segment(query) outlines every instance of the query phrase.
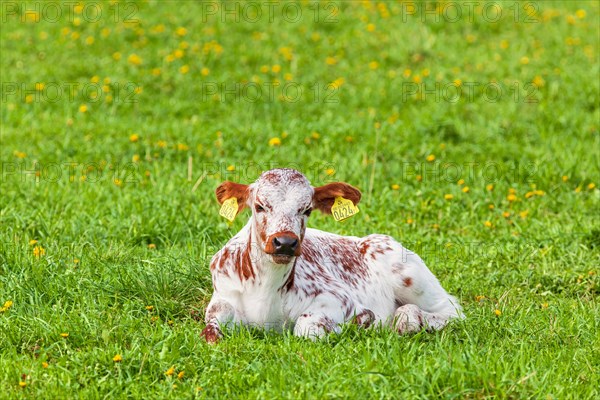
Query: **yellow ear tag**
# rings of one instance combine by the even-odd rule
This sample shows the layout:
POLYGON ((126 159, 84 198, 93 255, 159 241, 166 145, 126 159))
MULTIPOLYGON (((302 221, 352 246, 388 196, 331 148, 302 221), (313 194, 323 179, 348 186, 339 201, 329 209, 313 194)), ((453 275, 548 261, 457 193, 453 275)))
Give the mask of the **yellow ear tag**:
POLYGON ((236 197, 231 197, 223 202, 219 214, 221 216, 232 222, 233 222, 236 216, 239 209, 237 199, 236 197))
POLYGON ((334 204, 331 209, 332 214, 335 220, 339 222, 356 215, 359 211, 358 207, 354 205, 354 203, 350 200, 346 199, 342 197, 335 197, 334 204))

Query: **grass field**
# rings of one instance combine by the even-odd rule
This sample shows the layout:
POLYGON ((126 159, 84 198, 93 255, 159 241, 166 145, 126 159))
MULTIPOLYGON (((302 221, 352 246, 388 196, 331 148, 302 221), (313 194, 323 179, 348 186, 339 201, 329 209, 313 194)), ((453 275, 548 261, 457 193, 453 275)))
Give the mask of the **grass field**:
POLYGON ((599 5, 592 1, 427 2, 307 1, 297 3, 157 1, 90 2, 76 6, 58 2, 1 2, 1 58, 0 305, 0 398, 511 398, 588 399, 600 397, 599 210, 599 5), (363 235, 376 232, 390 234, 421 255, 446 289, 460 299, 468 318, 439 332, 401 337, 387 330, 359 330, 351 326, 318 342, 253 330, 231 331, 220 345, 208 346, 199 337, 204 309, 212 291, 208 263, 212 255, 246 222, 246 211, 231 226, 219 216, 213 189, 225 179, 249 183, 271 167, 296 167, 316 185, 341 179, 362 189, 361 214, 341 224, 315 212, 309 226, 342 234, 363 235))

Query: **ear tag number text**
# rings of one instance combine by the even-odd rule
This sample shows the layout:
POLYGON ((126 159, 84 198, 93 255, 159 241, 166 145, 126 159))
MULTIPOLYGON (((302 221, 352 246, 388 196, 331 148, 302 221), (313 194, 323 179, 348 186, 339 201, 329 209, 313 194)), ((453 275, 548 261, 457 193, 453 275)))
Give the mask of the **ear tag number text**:
POLYGON ((356 215, 359 211, 358 207, 354 205, 354 203, 350 200, 346 199, 342 197, 335 197, 334 204, 331 209, 332 214, 335 220, 339 222, 356 215))
POLYGON ((238 203, 236 197, 231 197, 223 202, 220 210, 219 215, 223 217, 232 222, 233 222, 237 214, 239 208, 238 203))

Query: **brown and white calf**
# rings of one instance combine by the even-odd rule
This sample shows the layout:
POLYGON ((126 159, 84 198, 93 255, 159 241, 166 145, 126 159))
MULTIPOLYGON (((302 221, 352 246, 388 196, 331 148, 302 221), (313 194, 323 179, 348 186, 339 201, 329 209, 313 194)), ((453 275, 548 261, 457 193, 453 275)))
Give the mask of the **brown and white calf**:
POLYGON ((312 209, 330 214, 336 196, 348 199, 357 204, 362 196, 357 189, 345 183, 333 183, 313 188, 306 177, 294 169, 275 169, 263 173, 251 186, 226 181, 215 190, 219 203, 236 196, 240 208, 249 207, 253 213, 249 221, 213 258, 210 265, 214 292, 205 314, 206 326, 202 334, 208 342, 216 342, 222 335, 221 327, 231 324, 244 324, 279 330, 292 325, 295 335, 317 338, 331 331, 338 332, 342 323, 352 321, 364 326, 376 324, 390 324, 400 333, 441 329, 452 318, 463 318, 458 301, 446 292, 418 255, 407 250, 390 236, 375 234, 364 237, 341 236, 305 227, 312 209))

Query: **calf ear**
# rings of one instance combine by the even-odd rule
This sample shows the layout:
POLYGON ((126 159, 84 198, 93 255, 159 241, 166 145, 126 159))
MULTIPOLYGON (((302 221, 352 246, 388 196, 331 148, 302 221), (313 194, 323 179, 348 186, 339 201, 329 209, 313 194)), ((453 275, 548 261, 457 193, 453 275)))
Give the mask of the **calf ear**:
POLYGON ((331 214, 331 209, 334 203, 335 197, 342 197, 350 200, 356 205, 358 204, 361 198, 361 192, 349 184, 341 182, 336 182, 314 188, 313 207, 326 214, 331 214))
POLYGON ((240 184, 228 181, 224 181, 215 191, 217 199, 220 204, 232 197, 236 197, 239 209, 238 212, 242 210, 245 206, 246 207, 249 196, 249 185, 240 184))

